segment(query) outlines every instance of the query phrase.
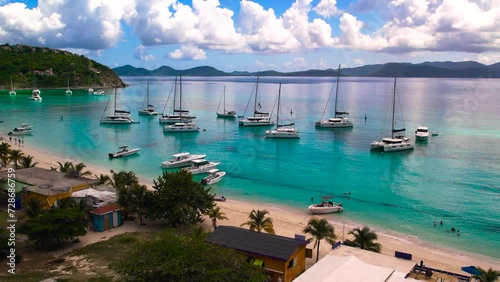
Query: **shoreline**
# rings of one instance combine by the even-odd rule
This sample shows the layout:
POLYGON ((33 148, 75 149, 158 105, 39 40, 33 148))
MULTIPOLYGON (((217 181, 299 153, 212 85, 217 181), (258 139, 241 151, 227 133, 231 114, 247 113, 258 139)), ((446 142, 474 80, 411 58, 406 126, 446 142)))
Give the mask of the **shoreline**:
MULTIPOLYGON (((390 230, 379 229, 368 226, 379 235, 378 241, 382 246, 381 253, 393 256, 395 250, 413 254, 413 262, 418 263, 421 259, 429 267, 465 274, 460 268, 469 265, 473 265, 487 269, 492 268, 498 270, 500 266, 500 260, 492 257, 471 253, 437 245, 421 240, 418 237, 400 233, 390 230)), ((248 215, 252 209, 264 209, 268 210, 273 221, 275 229, 277 235, 292 237, 296 234, 305 235, 302 231, 311 217, 309 213, 302 210, 267 202, 256 202, 244 199, 229 199, 224 202, 216 202, 229 219, 222 221, 218 221, 218 225, 229 225, 238 227, 248 220, 248 215)), ((21 150, 24 154, 33 156, 35 162, 38 162, 38 166, 44 168, 58 167, 57 161, 61 162, 70 161, 75 164, 81 161, 66 158, 41 150, 30 144, 15 145, 14 141, 9 142, 9 137, 0 132, 0 137, 4 137, 2 141, 10 144, 11 148, 21 150)), ((340 222, 325 216, 334 227, 337 235, 337 240, 342 240, 342 231, 344 226, 346 239, 349 231, 355 226, 365 226, 356 222, 340 222)), ((86 163, 86 169, 95 174, 110 174, 110 170, 105 168, 86 163)), ((141 184, 146 185, 150 190, 153 184, 153 180, 137 175, 141 184)), ((326 255, 330 249, 328 244, 322 241, 320 251, 320 258, 326 255)), ((203 224, 207 229, 211 228, 210 220, 206 219, 203 224)), ((308 267, 314 264, 315 256, 307 262, 308 267)), ((312 244, 307 247, 312 249, 312 244)))

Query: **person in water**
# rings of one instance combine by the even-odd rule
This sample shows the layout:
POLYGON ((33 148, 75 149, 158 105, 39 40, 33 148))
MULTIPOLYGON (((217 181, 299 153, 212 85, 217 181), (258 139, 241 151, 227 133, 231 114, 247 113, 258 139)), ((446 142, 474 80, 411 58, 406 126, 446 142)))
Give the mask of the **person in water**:
POLYGON ((453 227, 451 229, 452 232, 455 232, 456 229, 453 227))

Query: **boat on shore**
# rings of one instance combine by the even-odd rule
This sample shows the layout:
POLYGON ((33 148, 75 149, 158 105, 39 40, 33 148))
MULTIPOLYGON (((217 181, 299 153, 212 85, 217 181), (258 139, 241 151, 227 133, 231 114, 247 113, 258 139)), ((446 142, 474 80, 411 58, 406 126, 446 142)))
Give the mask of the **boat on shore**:
POLYGON ((219 201, 223 202, 227 200, 223 195, 221 196, 214 196, 214 201, 219 201))
POLYGON ((210 174, 210 175, 205 177, 201 180, 201 184, 204 185, 211 185, 219 182, 223 179, 221 178, 226 175, 226 172, 220 171, 217 169, 212 169, 208 171, 210 174))
POLYGON ((161 165, 162 168, 172 168, 188 166, 191 164, 191 161, 199 159, 204 159, 206 156, 206 154, 194 154, 192 155, 188 152, 180 152, 182 153, 175 154, 171 157, 174 157, 170 160, 162 162, 161 165))
POLYGON ((210 162, 204 159, 197 159, 191 161, 191 166, 183 169, 189 172, 194 175, 203 173, 208 172, 212 169, 216 168, 220 163, 221 162, 210 162))
POLYGON ((109 158, 119 158, 132 155, 137 153, 140 149, 141 148, 138 148, 128 149, 128 146, 121 146, 119 151, 111 153, 108 154, 109 158))
POLYGON ((334 197, 332 196, 322 196, 322 202, 318 204, 313 204, 308 207, 308 210, 313 214, 323 214, 339 212, 343 211, 343 207, 341 203, 336 203, 329 201, 334 197))
POLYGON ((23 123, 21 127, 16 127, 11 131, 7 134, 10 136, 14 136, 27 135, 32 134, 32 126, 27 124, 28 123, 23 123))
POLYGON ((419 126, 415 132, 415 137, 417 141, 427 141, 429 137, 429 132, 428 127, 424 126, 419 126))

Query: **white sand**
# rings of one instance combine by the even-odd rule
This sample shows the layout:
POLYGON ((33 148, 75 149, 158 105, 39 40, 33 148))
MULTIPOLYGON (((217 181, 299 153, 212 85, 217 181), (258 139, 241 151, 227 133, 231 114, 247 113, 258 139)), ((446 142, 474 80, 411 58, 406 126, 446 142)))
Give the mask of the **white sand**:
MULTIPOLYGON (((378 232, 379 237, 378 241, 382 246, 382 253, 393 256, 395 250, 413 254, 413 260, 417 263, 423 260, 426 266, 439 269, 461 273, 468 275, 460 270, 461 266, 473 265, 487 269, 492 268, 498 270, 500 269, 500 260, 462 252, 431 245, 424 242, 407 242, 399 238, 386 236, 378 232)), ((248 215, 252 209, 268 210, 273 221, 275 230, 277 235, 292 237, 296 234, 305 235, 302 231, 311 217, 304 209, 300 209, 295 210, 269 203, 243 201, 235 199, 230 199, 225 202, 216 202, 229 219, 218 223, 218 225, 224 225, 239 226, 248 220, 248 215)), ((79 160, 70 160, 64 159, 37 149, 29 144, 16 145, 13 139, 10 143, 8 136, 0 134, 4 138, 2 142, 6 142, 11 144, 13 149, 21 149, 25 155, 32 155, 40 167, 48 168, 53 167, 59 167, 57 162, 71 161, 76 164, 79 160)), ((94 174, 110 174, 109 169, 89 165, 87 168, 94 174)), ((338 240, 342 240, 343 236, 342 231, 343 228, 342 223, 329 220, 334 226, 337 234, 338 240)), ((325 242, 321 243, 320 258, 329 252, 330 246, 325 242)), ((152 188, 153 181, 149 179, 140 178, 140 183, 152 188)), ((206 220, 204 224, 207 228, 211 228, 211 220, 206 220)), ((348 231, 354 227, 345 225, 345 233, 346 239, 348 231)), ((315 260, 314 256, 313 259, 308 260, 308 265, 311 265, 315 260)), ((87 243, 91 243, 95 240, 83 240, 87 243)), ((308 247, 312 248, 312 244, 308 247)))

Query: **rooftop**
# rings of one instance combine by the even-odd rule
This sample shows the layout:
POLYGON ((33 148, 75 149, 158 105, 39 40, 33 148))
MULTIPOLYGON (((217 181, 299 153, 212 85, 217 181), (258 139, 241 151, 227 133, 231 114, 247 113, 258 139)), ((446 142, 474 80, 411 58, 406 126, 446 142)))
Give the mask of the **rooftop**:
POLYGON ((271 234, 258 232, 231 226, 220 226, 204 240, 207 242, 245 252, 274 258, 279 260, 286 261, 289 259, 296 250, 298 246, 308 244, 306 240, 292 238, 271 234))
POLYGON ((90 212, 90 213, 98 215, 106 214, 117 210, 120 210, 121 208, 119 205, 115 204, 107 204, 109 205, 102 206, 91 211, 90 212))

